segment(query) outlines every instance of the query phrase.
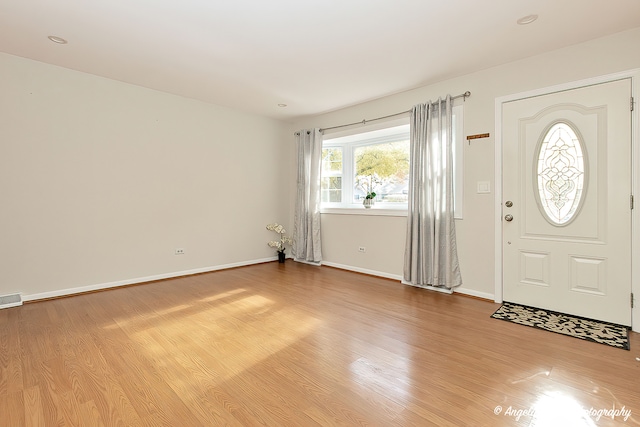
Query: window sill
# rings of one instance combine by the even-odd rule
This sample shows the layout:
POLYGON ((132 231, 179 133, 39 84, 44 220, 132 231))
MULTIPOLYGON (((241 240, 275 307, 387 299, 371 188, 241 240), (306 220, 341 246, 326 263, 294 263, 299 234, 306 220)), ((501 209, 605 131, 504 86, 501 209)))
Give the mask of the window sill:
MULTIPOLYGON (((381 208, 375 206, 369 209, 365 209, 364 207, 344 208, 320 208, 320 214, 339 215, 354 215, 377 216, 407 217, 408 213, 407 209, 397 208, 381 208)), ((455 215, 454 220, 459 221, 464 218, 455 215)))
POLYGON ((407 210, 400 208, 383 208, 375 206, 369 209, 365 209, 364 207, 344 208, 321 208, 320 212, 321 214, 342 215, 355 215, 378 216, 384 216, 407 217, 407 210))

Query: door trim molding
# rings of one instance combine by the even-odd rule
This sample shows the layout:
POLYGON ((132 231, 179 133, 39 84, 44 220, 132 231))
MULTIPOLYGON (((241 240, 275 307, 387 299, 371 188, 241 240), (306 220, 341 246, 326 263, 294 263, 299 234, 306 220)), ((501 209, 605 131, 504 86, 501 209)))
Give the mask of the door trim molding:
MULTIPOLYGON (((640 68, 547 87, 496 98, 495 103, 495 163, 494 180, 495 184, 494 217, 495 238, 494 242, 495 264, 494 272, 495 284, 495 302, 499 303, 503 302, 503 272, 502 233, 502 149, 503 145, 502 136, 502 121, 503 105, 508 102, 590 86, 625 79, 631 79, 631 85, 632 95, 635 100, 635 105, 631 120, 632 126, 631 134, 632 152, 632 179, 631 188, 634 195, 637 191, 636 200, 640 200, 640 149, 636 149, 636 145, 640 140, 640 68)), ((631 319, 633 331, 640 332, 640 272, 632 266, 640 266, 640 251, 635 249, 640 248, 640 230, 638 230, 640 223, 640 206, 637 205, 631 214, 632 249, 631 270, 632 291, 636 297, 631 319)))

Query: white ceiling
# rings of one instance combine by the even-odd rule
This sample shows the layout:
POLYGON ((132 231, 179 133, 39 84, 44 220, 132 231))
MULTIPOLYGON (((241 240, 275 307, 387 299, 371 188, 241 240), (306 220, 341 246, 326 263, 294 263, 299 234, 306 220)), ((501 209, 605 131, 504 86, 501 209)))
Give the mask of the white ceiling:
POLYGON ((245 0, 0 0, 0 51, 113 79, 275 118, 288 119, 329 111, 613 33, 640 26, 640 0, 245 0), (527 26, 516 25, 516 19, 530 14, 539 14, 539 20, 527 26), (58 45, 46 39, 50 34, 68 39, 67 45, 58 45))

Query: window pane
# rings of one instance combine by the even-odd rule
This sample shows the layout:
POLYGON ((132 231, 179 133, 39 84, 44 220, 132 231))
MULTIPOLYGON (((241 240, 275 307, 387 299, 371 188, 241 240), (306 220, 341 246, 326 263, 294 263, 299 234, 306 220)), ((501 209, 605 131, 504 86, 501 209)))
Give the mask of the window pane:
POLYGON ((334 175, 336 172, 341 175, 342 169, 342 149, 339 147, 334 147, 332 148, 323 148, 322 153, 322 169, 323 175, 334 175))
POLYGON ((322 167, 321 190, 321 202, 330 203, 342 203, 342 147, 331 147, 329 148, 323 148, 322 155, 322 167))
POLYGON ((405 141, 375 144, 358 147, 354 149, 355 176, 354 181, 354 202, 361 202, 368 192, 376 192, 375 202, 383 202, 406 203, 408 198, 409 146, 409 140, 405 141))
POLYGON ((322 196, 321 201, 323 202, 336 203, 342 203, 342 177, 324 177, 321 181, 321 194, 322 196))

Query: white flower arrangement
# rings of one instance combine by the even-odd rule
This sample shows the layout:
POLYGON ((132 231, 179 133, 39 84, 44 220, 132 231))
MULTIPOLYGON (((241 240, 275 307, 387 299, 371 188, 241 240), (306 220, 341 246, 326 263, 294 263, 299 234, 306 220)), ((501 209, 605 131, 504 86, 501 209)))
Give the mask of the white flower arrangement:
POLYGON ((267 230, 274 231, 280 235, 279 241, 272 241, 268 242, 268 246, 274 248, 279 252, 284 253, 286 244, 292 244, 292 238, 284 235, 286 231, 282 225, 275 223, 266 225, 267 230))

